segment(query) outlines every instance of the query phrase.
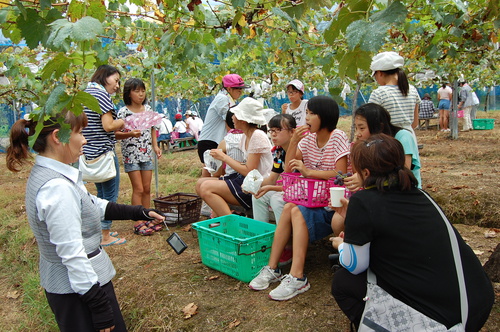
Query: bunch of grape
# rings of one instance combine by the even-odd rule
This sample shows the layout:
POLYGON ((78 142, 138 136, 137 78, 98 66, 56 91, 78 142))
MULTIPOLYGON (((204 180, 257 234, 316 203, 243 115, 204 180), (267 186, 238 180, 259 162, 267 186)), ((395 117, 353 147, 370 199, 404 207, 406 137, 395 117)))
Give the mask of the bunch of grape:
POLYGON ((344 178, 352 176, 352 173, 350 172, 346 172, 348 173, 344 174, 340 171, 338 171, 336 176, 334 180, 334 184, 339 186, 343 186, 344 184, 344 178))

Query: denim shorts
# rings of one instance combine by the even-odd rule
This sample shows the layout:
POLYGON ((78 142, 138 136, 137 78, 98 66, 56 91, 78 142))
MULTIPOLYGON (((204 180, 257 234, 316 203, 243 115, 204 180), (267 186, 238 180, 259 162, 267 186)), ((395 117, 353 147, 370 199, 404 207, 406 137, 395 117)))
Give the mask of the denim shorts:
POLYGON ((309 242, 311 243, 315 241, 326 237, 333 233, 331 225, 331 220, 335 212, 324 208, 309 208, 299 205, 297 205, 301 212, 305 220, 308 229, 309 235, 309 242))
POLYGON ((124 165, 125 174, 126 173, 134 171, 149 171, 153 170, 153 165, 152 161, 149 161, 145 162, 134 163, 130 164, 126 163, 124 165))
POLYGON ((441 99, 440 101, 439 99, 438 109, 441 110, 449 110, 450 108, 450 100, 445 99, 441 99))

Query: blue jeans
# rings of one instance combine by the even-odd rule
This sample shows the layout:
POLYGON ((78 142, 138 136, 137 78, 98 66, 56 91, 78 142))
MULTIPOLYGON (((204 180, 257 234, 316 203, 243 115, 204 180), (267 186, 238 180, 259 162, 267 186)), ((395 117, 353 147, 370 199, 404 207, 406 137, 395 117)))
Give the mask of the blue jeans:
MULTIPOLYGON (((119 190, 120 176, 120 169, 118 159, 115 152, 114 158, 116 173, 116 177, 102 183, 95 183, 97 191, 97 197, 107 200, 111 202, 116 202, 118 197, 119 190)), ((107 230, 111 229, 112 220, 101 220, 101 230, 107 230)))
POLYGON ((171 134, 169 133, 167 134, 163 134, 159 135, 158 139, 157 140, 158 142, 166 140, 170 140, 171 138, 171 134))

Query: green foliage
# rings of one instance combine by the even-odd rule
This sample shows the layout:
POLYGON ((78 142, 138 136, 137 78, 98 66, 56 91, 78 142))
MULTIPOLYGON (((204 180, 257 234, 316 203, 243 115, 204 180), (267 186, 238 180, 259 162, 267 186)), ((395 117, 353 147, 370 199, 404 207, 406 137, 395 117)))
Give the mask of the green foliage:
POLYGON ((25 40, 34 53, 44 51, 43 59, 10 58, 15 52, 0 55, 0 59, 8 69, 7 74, 13 83, 13 89, 29 89, 39 96, 42 106, 49 104, 50 108, 68 107, 76 112, 81 111, 82 104, 95 104, 78 94, 97 66, 106 63, 119 67, 127 77, 137 77, 149 82, 150 74, 155 72, 157 96, 167 97, 180 95, 193 101, 212 92, 212 87, 220 82, 222 75, 235 71, 247 80, 256 82, 273 77, 272 93, 283 89, 284 82, 297 77, 307 82, 308 88, 322 89, 325 81, 339 80, 334 86, 364 81, 370 74, 369 65, 372 55, 383 50, 395 50, 405 57, 408 71, 415 72, 431 69, 442 77, 463 73, 468 79, 480 78, 486 85, 498 81, 498 36, 500 32, 500 13, 498 1, 488 0, 429 2, 424 0, 374 1, 348 0, 336 3, 330 0, 275 1, 253 0, 236 0, 208 4, 187 0, 166 0, 158 3, 136 0, 129 2, 139 7, 133 14, 130 5, 123 0, 107 2, 75 0, 63 5, 45 0, 39 3, 17 1, 0 9, 0 24, 3 34, 14 42, 25 40), (35 75, 26 72, 22 65, 29 62, 41 65, 41 81, 37 81, 35 75), (137 43, 139 52, 130 52, 126 43, 137 43), (217 59, 220 65, 212 64, 217 59))

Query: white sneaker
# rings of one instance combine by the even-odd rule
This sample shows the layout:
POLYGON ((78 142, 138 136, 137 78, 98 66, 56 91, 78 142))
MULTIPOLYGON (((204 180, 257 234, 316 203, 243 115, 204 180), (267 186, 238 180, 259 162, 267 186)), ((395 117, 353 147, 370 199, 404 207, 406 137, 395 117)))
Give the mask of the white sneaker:
POLYGON ((282 301, 284 300, 288 300, 310 289, 310 285, 306 277, 305 280, 300 280, 287 273, 284 277, 279 286, 273 290, 269 293, 269 297, 274 300, 282 301))
POLYGON ((249 283, 249 287, 254 290, 263 290, 268 288, 271 283, 280 281, 283 277, 280 269, 278 273, 272 269, 268 266, 264 266, 256 277, 249 283))
POLYGON ((206 202, 202 201, 202 205, 200 213, 202 216, 209 217, 211 216, 212 210, 208 204, 206 202))

